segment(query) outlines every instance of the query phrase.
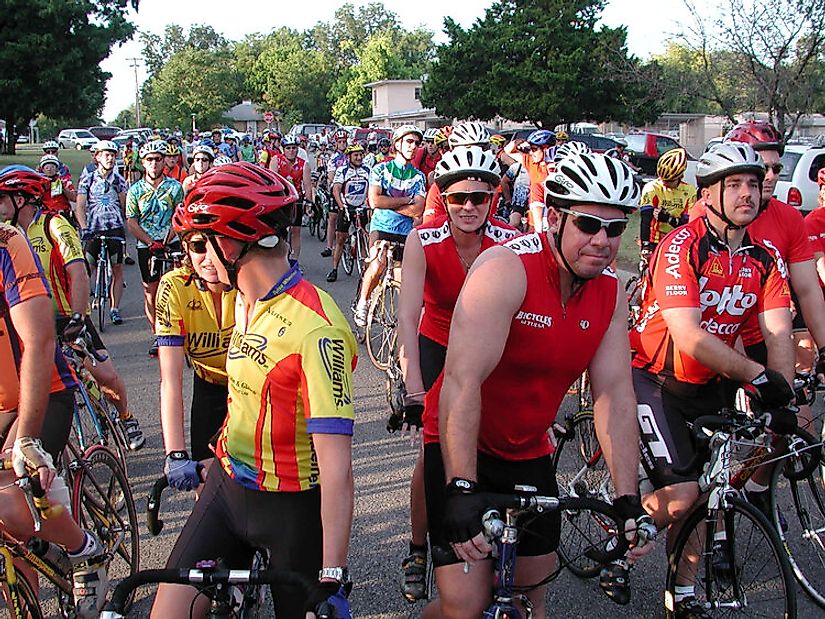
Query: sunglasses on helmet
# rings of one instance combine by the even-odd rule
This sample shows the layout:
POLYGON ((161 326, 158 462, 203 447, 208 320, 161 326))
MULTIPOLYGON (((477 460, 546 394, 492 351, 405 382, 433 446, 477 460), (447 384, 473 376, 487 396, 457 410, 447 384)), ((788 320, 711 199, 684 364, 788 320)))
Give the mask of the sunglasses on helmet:
POLYGON ((571 215, 573 224, 582 232, 591 236, 595 235, 604 227, 608 238, 614 238, 618 237, 623 233, 627 226, 628 221, 626 218, 618 219, 606 219, 593 215, 582 213, 568 209, 560 208, 559 212, 571 215))

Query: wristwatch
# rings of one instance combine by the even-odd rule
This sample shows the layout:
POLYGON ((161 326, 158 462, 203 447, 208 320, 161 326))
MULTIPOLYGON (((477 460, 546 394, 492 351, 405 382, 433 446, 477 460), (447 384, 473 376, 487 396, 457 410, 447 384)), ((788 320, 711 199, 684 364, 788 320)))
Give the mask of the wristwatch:
POLYGON ((410 196, 409 201, 408 199, 408 204, 411 205, 415 203, 415 196, 410 196))
POLYGON ((167 457, 173 460, 188 460, 189 458, 188 452, 184 450, 175 450, 168 453, 167 457))
POLYGON ((74 312, 71 316, 70 320, 75 323, 79 323, 83 321, 83 317, 80 313, 76 312, 74 312))
POLYGON ((327 579, 331 579, 336 581, 343 585, 349 581, 349 572, 347 567, 337 566, 339 567, 324 567, 319 572, 319 580, 327 579))

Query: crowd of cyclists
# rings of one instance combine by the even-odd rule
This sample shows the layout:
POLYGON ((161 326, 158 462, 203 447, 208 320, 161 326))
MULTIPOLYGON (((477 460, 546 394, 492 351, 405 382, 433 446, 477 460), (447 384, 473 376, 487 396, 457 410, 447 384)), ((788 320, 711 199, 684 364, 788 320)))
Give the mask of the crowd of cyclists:
MULTIPOLYGON (((688 423, 732 404, 738 388, 772 412, 770 429, 782 435, 814 423, 809 406, 792 412, 794 370, 825 371, 825 211, 817 209, 806 218, 774 197, 784 140, 769 123, 743 122, 698 160, 696 188, 683 181, 688 154, 680 148, 659 158, 656 178, 641 187, 623 147, 599 155, 561 131, 535 130, 522 140, 492 134, 477 121, 436 128, 397 127, 389 139, 373 133, 361 144, 342 129, 320 140, 314 153, 304 139, 268 131, 257 140, 236 141, 217 129, 210 138, 158 139, 127 147, 123 176, 116 168, 118 145, 101 140, 76 185, 49 141, 37 170, 14 164, 0 171, 2 309, 0 403, 14 469, 3 473, 0 519, 11 534, 23 540, 35 534, 12 475, 36 471, 47 489, 70 430, 75 379, 58 346, 86 333, 105 361, 89 366, 128 429, 131 449, 144 445, 143 431, 129 409, 125 386, 87 312, 94 269, 111 269, 110 320, 120 326, 127 231, 135 240, 153 356, 158 358, 165 475, 173 488, 198 491, 197 501, 168 558, 168 567, 190 567, 204 558, 222 557, 231 567, 248 567, 256 550, 267 549, 272 567, 298 572, 316 583, 308 594, 292 585, 272 586, 278 617, 301 617, 327 603, 348 618, 351 583, 347 563, 354 499, 351 447, 357 409, 353 374, 372 296, 387 263, 378 257, 384 241, 403 245, 396 342, 405 386, 404 427, 421 440, 411 479, 409 553, 401 562, 401 592, 410 603, 427 598, 427 562, 434 566, 439 596, 425 606, 423 617, 479 617, 491 601, 491 545, 482 533, 483 492, 510 492, 519 484, 546 496, 559 494, 552 463, 555 417, 571 386, 588 371, 598 440, 612 478, 613 502, 631 546, 627 558, 604 567, 599 585, 618 604, 630 602, 630 571, 653 547, 646 541, 658 529, 672 535, 699 497, 697 475, 683 472, 696 451, 688 423), (320 255, 331 260, 327 283, 336 283, 347 234, 358 221, 368 229, 370 251, 349 320, 326 291, 305 279, 300 266, 302 225, 315 206, 318 186, 330 190, 327 243, 320 255), (637 211, 644 286, 640 312, 628 335, 628 303, 614 266, 622 236, 637 211), (187 360, 193 372, 189 438, 185 436, 184 374, 187 360), (101 243, 107 243, 112 265, 94 263, 101 243), (653 488, 642 496, 639 489, 640 464, 653 488)), ((106 567, 99 540, 66 515, 37 534, 65 548, 72 562, 78 616, 96 617, 106 596, 106 567)), ((562 519, 556 514, 544 517, 519 540, 516 585, 534 585, 554 570, 562 519)), ((160 584, 152 617, 206 616, 209 601, 192 586, 160 584)), ((690 619, 714 616, 688 583, 677 583, 673 616, 690 619)), ((765 511, 768 470, 753 475, 745 489, 749 502, 765 511)), ((546 584, 526 592, 536 616, 546 616, 546 584)), ((825 169, 818 178, 825 199, 825 169)))

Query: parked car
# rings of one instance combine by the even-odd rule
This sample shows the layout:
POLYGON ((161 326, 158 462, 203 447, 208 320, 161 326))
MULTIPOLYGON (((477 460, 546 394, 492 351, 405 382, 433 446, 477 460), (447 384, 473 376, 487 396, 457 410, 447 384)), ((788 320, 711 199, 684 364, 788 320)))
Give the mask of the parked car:
POLYGON ((16 136, 16 143, 21 144, 25 144, 29 142, 29 136, 24 134, 16 136))
POLYGON ((153 134, 152 130, 148 128, 139 128, 135 129, 128 129, 122 130, 114 137, 127 137, 131 136, 136 139, 142 142, 150 140, 153 134))
POLYGON ((570 141, 577 141, 586 144, 593 152, 600 153, 604 153, 611 149, 616 147, 616 141, 610 137, 588 133, 582 133, 574 132, 568 134, 570 141))
MULTIPOLYGON (((682 147, 677 141, 666 135, 651 133, 634 133, 626 135, 624 139, 628 144, 627 149, 631 162, 642 170, 642 175, 651 178, 655 178, 659 157, 670 150, 682 147)), ((696 186, 696 159, 688 153, 688 165, 684 177, 685 182, 696 186)))
POLYGON ((328 134, 339 128, 335 125, 319 123, 304 123, 293 126, 287 134, 295 136, 300 135, 304 135, 308 138, 313 134, 320 134, 325 129, 328 134))
POLYGON ((350 142, 360 142, 367 143, 369 134, 375 132, 378 140, 385 137, 391 139, 393 130, 385 128, 355 128, 350 134, 350 142))
POLYGON ((112 126, 97 126, 89 128, 89 132, 100 140, 111 140, 120 133, 121 129, 120 127, 112 126))
POLYGON ((78 150, 89 149, 100 140, 86 129, 64 129, 59 134, 57 140, 61 148, 74 148, 78 150))
POLYGON ((781 159, 783 167, 779 177, 774 195, 780 200, 785 202, 806 213, 817 207, 818 187, 816 180, 818 171, 825 166, 825 146, 816 146, 794 145, 788 144, 781 159))

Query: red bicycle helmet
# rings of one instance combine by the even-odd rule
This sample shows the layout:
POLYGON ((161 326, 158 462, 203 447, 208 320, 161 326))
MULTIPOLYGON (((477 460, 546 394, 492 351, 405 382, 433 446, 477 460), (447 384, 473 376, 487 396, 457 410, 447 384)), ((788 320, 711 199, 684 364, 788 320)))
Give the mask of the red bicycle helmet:
POLYGON ((190 193, 186 197, 179 217, 172 217, 175 231, 191 229, 209 231, 244 242, 253 243, 277 233, 277 229, 288 224, 292 212, 283 211, 297 201, 298 195, 292 185, 277 173, 249 162, 238 162, 210 169, 198 180, 190 193), (280 211, 285 214, 281 217, 275 215, 280 211))
POLYGON ((781 156, 784 152, 784 142, 783 137, 779 132, 771 123, 762 121, 747 121, 737 125, 726 134, 724 141, 744 142, 751 145, 755 151, 766 150, 777 150, 781 156))
POLYGON ((18 193, 26 195, 32 198, 42 198, 45 194, 49 186, 50 181, 47 177, 26 166, 17 164, 8 166, 0 171, 0 192, 7 193, 18 193))

